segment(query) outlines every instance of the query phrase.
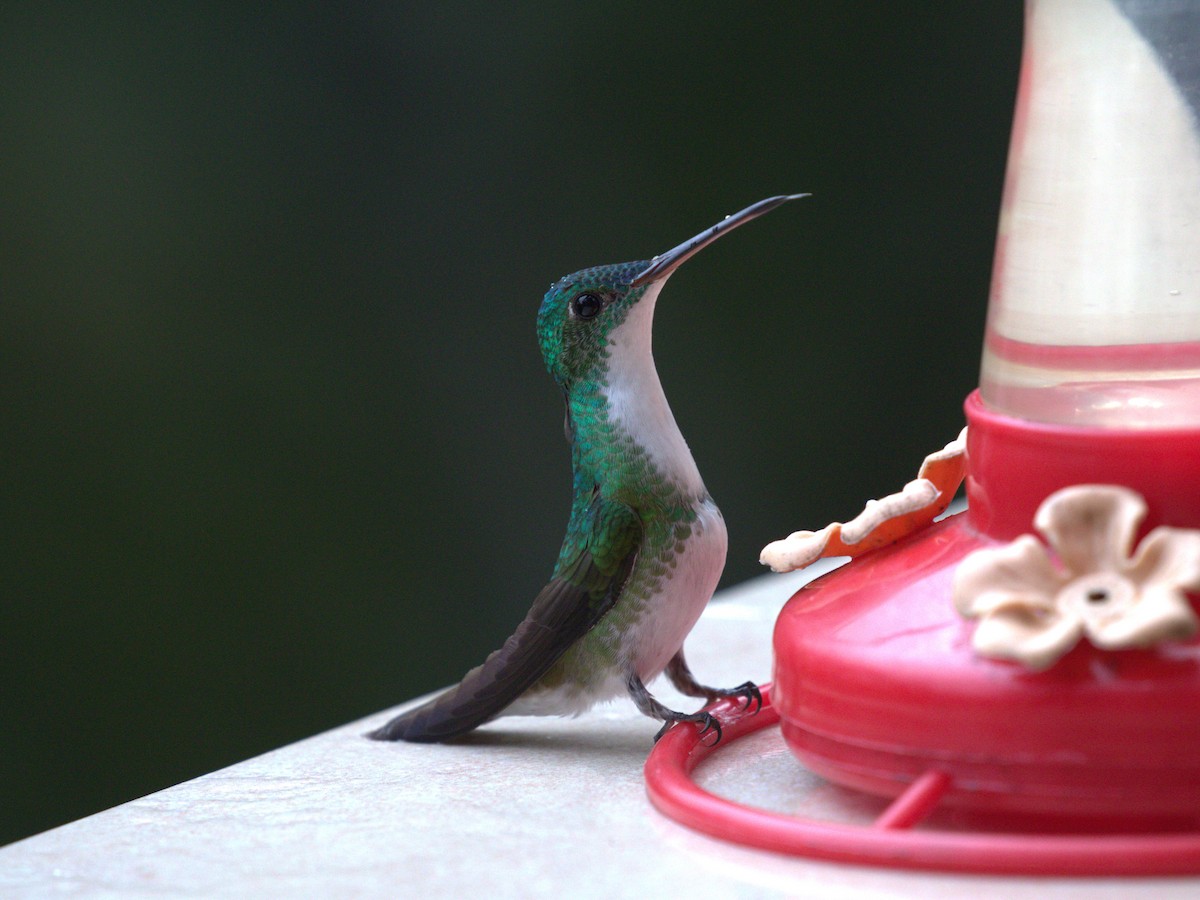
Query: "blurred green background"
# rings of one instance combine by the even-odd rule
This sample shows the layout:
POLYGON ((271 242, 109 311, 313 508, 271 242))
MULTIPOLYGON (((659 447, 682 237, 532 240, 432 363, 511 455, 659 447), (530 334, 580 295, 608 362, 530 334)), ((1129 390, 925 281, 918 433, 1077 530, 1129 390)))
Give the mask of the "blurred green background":
POLYGON ((899 488, 962 425, 961 400, 974 387, 1019 52, 1021 7, 1013 3, 594 4, 109 5, 5 4, 0 14, 0 386, 4 421, 0 585, 0 842, 18 838, 398 703, 453 680, 505 638, 551 569, 570 502, 560 400, 542 368, 532 327, 548 282, 581 266, 648 257, 770 193, 814 192, 710 248, 674 275, 658 307, 655 350, 666 393, 732 533, 726 585, 761 574, 756 554, 766 541, 857 513, 865 499, 899 488))

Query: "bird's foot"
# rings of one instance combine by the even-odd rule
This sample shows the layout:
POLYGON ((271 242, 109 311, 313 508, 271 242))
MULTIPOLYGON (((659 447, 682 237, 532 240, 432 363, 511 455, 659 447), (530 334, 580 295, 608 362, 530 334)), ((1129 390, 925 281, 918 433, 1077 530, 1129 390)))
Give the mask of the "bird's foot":
POLYGON ((749 681, 730 689, 715 688, 700 684, 692 674, 680 649, 669 662, 665 671, 669 679, 678 690, 688 696, 703 697, 711 703, 719 699, 734 697, 740 699, 743 710, 750 710, 752 705, 755 714, 762 708, 762 695, 757 685, 749 681))
POLYGON ((702 741, 711 732, 714 736, 710 746, 715 746, 722 738, 722 727, 718 719, 709 712, 701 711, 690 714, 682 713, 669 710, 663 710, 667 713, 664 723, 654 738, 655 743, 665 735, 669 729, 679 722, 696 722, 701 726, 697 736, 702 741))
POLYGON ((676 722, 694 722, 700 725, 699 737, 703 739, 705 735, 712 733, 714 737, 711 746, 715 746, 722 738, 722 727, 719 721, 712 713, 702 710, 695 713, 685 713, 673 710, 663 704, 651 695, 637 674, 629 674, 626 682, 628 691, 639 711, 648 716, 663 721, 663 725, 655 737, 656 743, 676 722))
POLYGON ((761 692, 757 685, 752 682, 748 681, 736 687, 728 689, 705 688, 705 696, 712 702, 718 699, 731 698, 737 698, 740 702, 741 710, 756 713, 761 710, 763 701, 761 692))

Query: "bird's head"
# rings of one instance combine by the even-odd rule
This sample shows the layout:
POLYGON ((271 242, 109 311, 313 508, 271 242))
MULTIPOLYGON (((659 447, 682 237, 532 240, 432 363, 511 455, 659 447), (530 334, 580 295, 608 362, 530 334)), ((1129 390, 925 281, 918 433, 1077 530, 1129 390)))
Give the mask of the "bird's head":
MULTIPOLYGON (((651 313, 658 294, 666 280, 681 264, 724 234, 790 200, 809 195, 795 194, 768 198, 736 213, 665 253, 648 260, 592 267, 567 275, 551 285, 542 302, 537 325, 539 342, 547 369, 566 393, 579 381, 597 378, 603 367, 616 331, 629 319, 631 311, 640 306, 651 313)), ((644 343, 648 351, 651 315, 643 315, 629 326, 645 330, 644 343)))

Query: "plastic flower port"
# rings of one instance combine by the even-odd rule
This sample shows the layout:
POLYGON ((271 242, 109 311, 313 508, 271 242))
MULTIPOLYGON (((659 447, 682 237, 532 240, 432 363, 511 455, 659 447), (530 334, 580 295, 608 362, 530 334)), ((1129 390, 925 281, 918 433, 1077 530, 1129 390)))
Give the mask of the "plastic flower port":
POLYGON ((1012 659, 1038 670, 1051 666, 1084 636, 1095 646, 1108 650, 1150 646, 1164 640, 1185 638, 1195 633, 1199 623, 1185 593, 1200 591, 1200 531, 1165 527, 1154 528, 1131 555, 1133 540, 1147 507, 1138 493, 1115 485, 1080 485, 1055 492, 1039 506, 1033 526, 1043 535, 1050 549, 1031 535, 1023 535, 1005 547, 980 550, 966 557, 955 572, 953 594, 956 607, 962 616, 981 619, 972 637, 975 651, 983 656, 1012 659))

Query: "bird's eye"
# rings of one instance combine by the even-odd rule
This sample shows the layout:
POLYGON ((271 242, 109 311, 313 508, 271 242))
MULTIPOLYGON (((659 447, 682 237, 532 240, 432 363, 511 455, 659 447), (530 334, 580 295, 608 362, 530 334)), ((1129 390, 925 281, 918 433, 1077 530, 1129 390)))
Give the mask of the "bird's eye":
POLYGON ((596 316, 602 308, 603 302, 599 296, 593 293, 583 293, 570 300, 570 310, 574 316, 581 319, 590 319, 596 316))

